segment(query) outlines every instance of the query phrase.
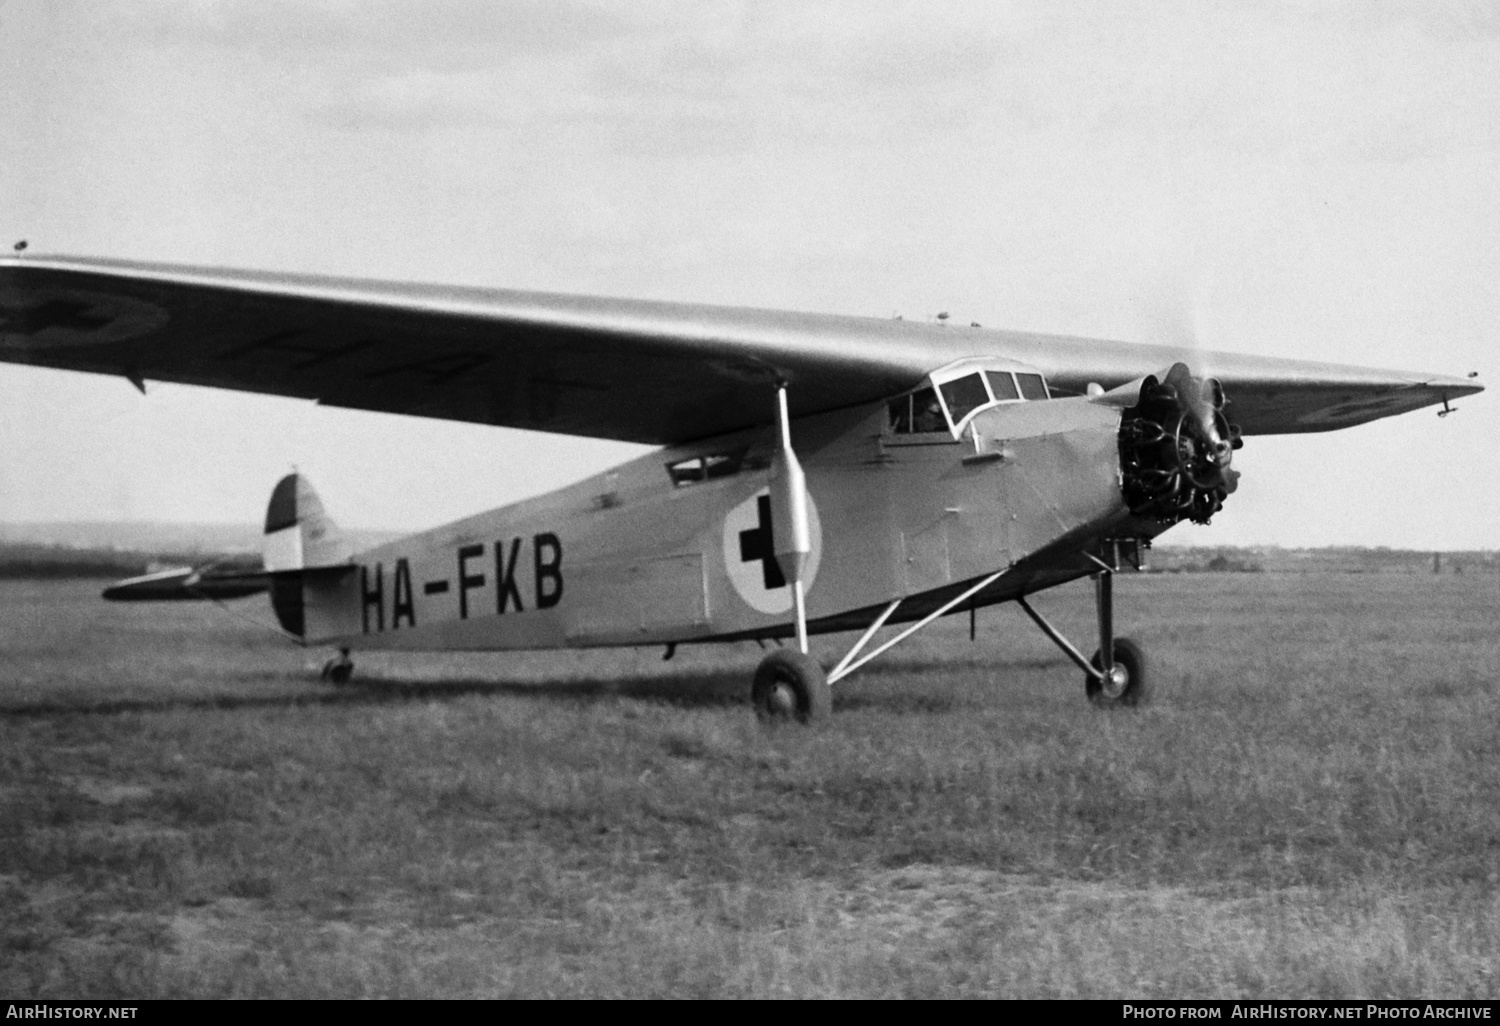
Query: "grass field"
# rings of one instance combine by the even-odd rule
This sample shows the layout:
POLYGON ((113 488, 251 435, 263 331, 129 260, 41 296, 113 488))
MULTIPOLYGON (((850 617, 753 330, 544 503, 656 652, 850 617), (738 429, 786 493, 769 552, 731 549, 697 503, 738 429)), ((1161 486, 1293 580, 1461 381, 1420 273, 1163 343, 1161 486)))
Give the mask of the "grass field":
MULTIPOLYGON (((359 658, 358 686, 333 691, 311 672, 326 653, 304 652, 209 605, 106 605, 91 582, 0 582, 0 993, 13 997, 840 996, 1497 998, 1500 988, 1500 576, 1213 574, 1124 578, 1117 589, 1120 629, 1145 644, 1154 676, 1149 707, 1103 715, 1084 704, 1081 675, 1013 608, 981 611, 979 642, 968 642, 966 617, 938 627, 838 686, 832 723, 818 730, 759 727, 746 701, 755 646, 634 652, 359 658)), ((1077 584, 1038 600, 1082 645, 1091 637, 1090 590, 1077 584)), ((262 600, 232 608, 268 620, 262 600)), ((815 642, 830 662, 838 643, 815 642)))

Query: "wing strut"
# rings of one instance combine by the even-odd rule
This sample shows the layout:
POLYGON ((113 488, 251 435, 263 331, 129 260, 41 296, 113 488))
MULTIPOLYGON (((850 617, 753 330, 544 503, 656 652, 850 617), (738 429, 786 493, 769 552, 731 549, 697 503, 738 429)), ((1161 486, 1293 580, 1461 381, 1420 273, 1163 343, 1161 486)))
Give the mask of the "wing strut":
POLYGON ((804 656, 808 651, 805 598, 803 574, 812 546, 805 476, 791 444, 786 384, 783 380, 777 384, 777 420, 779 428, 779 444, 771 469, 772 528, 774 553, 783 573, 792 584, 798 649, 804 656))

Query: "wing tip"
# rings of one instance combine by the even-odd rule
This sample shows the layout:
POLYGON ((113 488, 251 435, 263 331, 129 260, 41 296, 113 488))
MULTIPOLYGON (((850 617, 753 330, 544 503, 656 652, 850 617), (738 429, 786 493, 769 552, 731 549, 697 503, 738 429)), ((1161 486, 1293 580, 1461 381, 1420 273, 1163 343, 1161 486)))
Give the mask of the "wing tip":
POLYGON ((1463 378, 1448 376, 1444 376, 1424 382, 1426 387, 1444 392, 1448 398, 1459 398, 1477 394, 1485 390, 1485 385, 1476 380, 1478 372, 1474 372, 1463 378))

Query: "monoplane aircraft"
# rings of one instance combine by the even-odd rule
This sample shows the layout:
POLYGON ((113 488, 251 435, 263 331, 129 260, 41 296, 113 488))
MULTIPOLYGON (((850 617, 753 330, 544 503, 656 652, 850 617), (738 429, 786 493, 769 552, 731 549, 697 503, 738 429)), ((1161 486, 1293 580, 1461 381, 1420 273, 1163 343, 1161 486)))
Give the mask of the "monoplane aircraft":
POLYGON ((1139 703, 1149 682, 1141 648, 1115 635, 1111 580, 1163 531, 1184 520, 1207 524, 1237 485, 1231 457, 1247 435, 1334 430, 1480 392, 1473 379, 939 324, 30 255, 0 261, 0 360, 125 377, 143 389, 147 379, 278 394, 335 406, 655 444, 657 451, 565 488, 357 553, 330 521, 309 482, 294 473, 275 486, 266 515, 262 575, 236 578, 187 573, 117 589, 115 597, 166 597, 265 586, 282 627, 305 644, 337 649, 324 674, 347 682, 356 649, 498 650, 782 640, 755 670, 751 700, 762 717, 818 720, 830 712, 830 686, 942 615, 1013 601, 1084 671, 1086 696, 1101 707, 1139 703), (1098 650, 1088 659, 1027 602, 1033 593, 1091 575, 1097 592, 1098 650), (860 631, 848 654, 827 669, 808 655, 808 634, 860 631))

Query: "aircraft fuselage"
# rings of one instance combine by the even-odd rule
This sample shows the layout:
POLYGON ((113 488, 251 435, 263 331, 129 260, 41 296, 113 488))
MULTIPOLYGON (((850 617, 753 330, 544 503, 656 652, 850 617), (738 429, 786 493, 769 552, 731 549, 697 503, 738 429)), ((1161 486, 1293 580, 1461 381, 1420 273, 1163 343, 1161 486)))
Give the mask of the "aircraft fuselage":
MULTIPOLYGON (((660 450, 577 484, 359 553, 349 573, 307 577, 304 594, 305 640, 355 648, 500 650, 649 644, 788 635, 792 632, 792 594, 772 552, 768 484, 775 429, 761 428, 660 450)), ((814 545, 805 575, 810 631, 845 630, 869 622, 868 611, 907 597, 898 620, 914 618, 968 581, 1009 570, 974 599, 976 606, 996 602, 1088 573, 1094 568, 1081 553, 1123 530, 1138 537, 1164 528, 1132 519, 1121 493, 1118 407, 1079 397, 999 406, 977 413, 957 440, 947 431, 894 433, 885 402, 794 420, 791 434, 808 478, 814 545)))

